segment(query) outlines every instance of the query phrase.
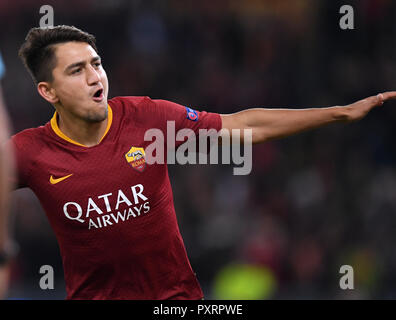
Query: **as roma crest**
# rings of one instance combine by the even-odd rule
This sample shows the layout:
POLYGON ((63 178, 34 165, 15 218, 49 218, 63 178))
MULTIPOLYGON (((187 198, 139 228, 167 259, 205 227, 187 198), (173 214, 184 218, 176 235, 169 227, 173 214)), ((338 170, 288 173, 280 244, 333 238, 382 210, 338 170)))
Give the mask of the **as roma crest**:
POLYGON ((140 172, 144 172, 146 165, 144 148, 140 147, 131 147, 131 148, 125 155, 125 157, 128 163, 136 170, 140 172))

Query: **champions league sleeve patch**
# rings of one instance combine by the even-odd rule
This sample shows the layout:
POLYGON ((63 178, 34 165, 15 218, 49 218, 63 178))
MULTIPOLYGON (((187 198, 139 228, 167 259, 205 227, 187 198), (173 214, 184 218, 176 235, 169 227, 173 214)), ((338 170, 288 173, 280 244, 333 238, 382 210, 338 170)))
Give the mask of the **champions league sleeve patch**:
POLYGON ((193 121, 198 121, 198 115, 197 111, 194 110, 188 107, 186 107, 187 115, 187 119, 193 121))

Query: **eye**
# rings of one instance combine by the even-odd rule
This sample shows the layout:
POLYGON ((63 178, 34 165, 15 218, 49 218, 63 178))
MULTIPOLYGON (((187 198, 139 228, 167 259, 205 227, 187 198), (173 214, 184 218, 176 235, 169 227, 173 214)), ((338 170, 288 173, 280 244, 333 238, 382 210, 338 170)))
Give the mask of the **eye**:
POLYGON ((100 67, 101 66, 101 62, 95 62, 94 65, 96 67, 100 67))
POLYGON ((82 68, 76 68, 78 69, 74 69, 72 72, 72 74, 76 74, 81 72, 82 70, 82 68))

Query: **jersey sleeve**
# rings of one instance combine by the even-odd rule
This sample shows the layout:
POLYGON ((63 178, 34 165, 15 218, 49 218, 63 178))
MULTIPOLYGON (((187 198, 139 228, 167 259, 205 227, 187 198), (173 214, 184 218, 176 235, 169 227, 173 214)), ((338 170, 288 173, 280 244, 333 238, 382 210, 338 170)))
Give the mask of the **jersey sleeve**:
POLYGON ((189 139, 192 134, 195 139, 200 138, 206 132, 213 129, 217 132, 221 130, 222 124, 220 114, 203 111, 198 111, 190 107, 181 105, 176 103, 165 100, 153 100, 156 106, 157 112, 160 116, 167 135, 168 137, 169 130, 175 130, 176 137, 179 132, 183 129, 191 129, 189 130, 185 130, 182 136, 187 133, 183 139, 178 139, 174 140, 176 148, 189 139))
POLYGON ((30 157, 28 151, 29 150, 25 150, 26 145, 24 143, 19 137, 14 135, 8 142, 7 150, 13 153, 14 167, 15 174, 13 175, 11 183, 15 189, 23 188, 28 186, 28 179, 30 174, 31 166, 28 160, 30 157))

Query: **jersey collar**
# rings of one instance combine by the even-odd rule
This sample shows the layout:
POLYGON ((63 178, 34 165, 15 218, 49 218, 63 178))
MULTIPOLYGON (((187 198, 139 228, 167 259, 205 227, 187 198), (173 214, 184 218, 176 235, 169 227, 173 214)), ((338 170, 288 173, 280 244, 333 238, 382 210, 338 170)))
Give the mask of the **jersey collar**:
MULTIPOLYGON (((65 140, 75 145, 77 145, 83 147, 88 147, 75 141, 67 136, 59 129, 57 121, 57 117, 58 113, 57 114, 56 110, 50 122, 51 126, 51 127, 55 133, 57 135, 64 140, 65 140)), ((113 113, 111 108, 109 104, 108 107, 108 120, 106 129, 103 136, 100 140, 99 143, 102 141, 107 134, 111 126, 113 118, 113 113)))

